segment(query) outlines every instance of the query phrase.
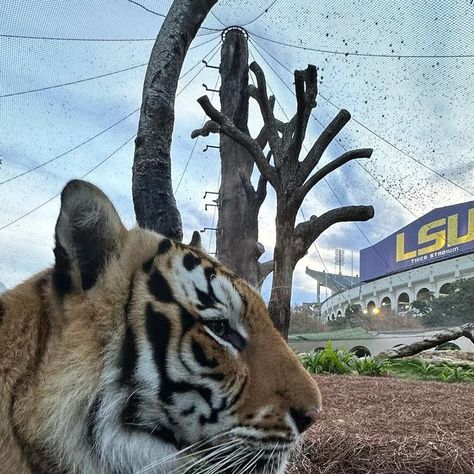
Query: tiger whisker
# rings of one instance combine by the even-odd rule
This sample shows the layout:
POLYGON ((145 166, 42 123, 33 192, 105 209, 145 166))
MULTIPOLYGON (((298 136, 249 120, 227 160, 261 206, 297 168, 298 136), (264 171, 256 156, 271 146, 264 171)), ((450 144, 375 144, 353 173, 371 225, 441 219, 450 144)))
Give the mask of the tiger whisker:
POLYGON ((193 461, 192 459, 185 464, 180 466, 169 473, 170 474, 179 470, 180 474, 184 474, 188 472, 193 468, 201 464, 205 463, 218 455, 224 453, 230 449, 240 445, 242 442, 233 440, 230 442, 222 445, 213 450, 208 454, 193 461), (190 465, 183 471, 180 470, 188 464, 190 465))
MULTIPOLYGON (((175 458, 180 459, 196 455, 202 451, 193 452, 185 456, 181 456, 182 454, 196 448, 209 442, 210 441, 222 436, 227 435, 230 431, 226 431, 214 435, 203 440, 198 441, 183 449, 165 457, 146 466, 135 472, 135 474, 141 474, 155 467, 164 462, 171 461, 175 458)), ((211 449, 210 447, 206 449, 211 449)))
POLYGON ((252 454, 245 451, 247 450, 240 448, 229 457, 221 460, 214 466, 204 466, 204 470, 199 471, 193 474, 211 474, 220 473, 224 467, 225 468, 230 469, 232 466, 242 464, 244 460, 252 454), (228 464, 232 462, 229 466, 228 464))

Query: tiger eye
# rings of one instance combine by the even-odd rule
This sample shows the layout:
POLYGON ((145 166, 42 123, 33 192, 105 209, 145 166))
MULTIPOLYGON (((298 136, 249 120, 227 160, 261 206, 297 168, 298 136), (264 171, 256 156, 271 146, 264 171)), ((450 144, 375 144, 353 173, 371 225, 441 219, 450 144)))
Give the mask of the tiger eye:
POLYGON ((226 321, 222 320, 218 320, 211 323, 211 329, 217 336, 222 337, 226 334, 227 328, 226 321))

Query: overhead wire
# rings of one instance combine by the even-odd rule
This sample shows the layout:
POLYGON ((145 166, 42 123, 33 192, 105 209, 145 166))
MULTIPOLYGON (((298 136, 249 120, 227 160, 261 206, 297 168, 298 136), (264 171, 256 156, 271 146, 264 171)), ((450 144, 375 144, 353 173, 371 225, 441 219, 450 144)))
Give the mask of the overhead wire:
POLYGON ((82 38, 62 37, 40 36, 25 35, 13 34, 7 34, 3 33, 5 34, 0 34, 0 37, 4 38, 19 39, 39 40, 54 41, 62 41, 85 42, 142 42, 153 41, 157 38, 82 38))
MULTIPOLYGON (((125 68, 107 73, 94 76, 77 80, 67 82, 35 89, 31 89, 18 92, 11 93, 0 95, 0 98, 5 98, 33 93, 40 92, 53 89, 86 82, 98 79, 107 77, 132 70, 144 67, 148 65, 148 61, 137 65, 125 68)), ((217 39, 217 37, 215 37, 199 45, 200 46, 208 43, 217 39)))
POLYGON ((11 93, 0 95, 0 98, 5 98, 17 96, 32 93, 40 92, 53 89, 86 82, 101 78, 107 77, 121 73, 141 68, 147 65, 149 63, 143 63, 137 65, 125 68, 107 73, 85 78, 54 85, 50 86, 43 87, 35 89, 31 89, 18 92, 11 93))
MULTIPOLYGON (((37 165, 0 182, 0 186, 26 175, 74 151, 92 141, 105 133, 126 120, 126 119, 135 114, 140 110, 140 106, 128 114, 93 136, 88 138, 77 145, 48 160, 37 165)), ((210 55, 214 53, 211 58, 218 52, 216 50, 220 44, 216 44, 205 56, 203 56, 199 61, 195 63, 186 71, 180 76, 180 80, 187 76, 190 73, 210 55)), ((182 89, 181 91, 177 93, 177 96, 194 80, 197 75, 195 75, 182 89)), ((200 69, 198 75, 202 70, 204 67, 200 69)))
POLYGON ((59 159, 76 150, 97 138, 113 128, 127 119, 139 111, 140 106, 133 111, 128 114, 93 136, 88 138, 77 145, 54 157, 33 167, 26 170, 0 182, 0 185, 3 185, 28 174, 39 169, 46 165, 59 159))
POLYGON ((329 54, 345 56, 346 57, 351 56, 375 58, 415 59, 439 59, 458 58, 462 59, 469 58, 474 58, 474 54, 447 54, 443 55, 403 54, 364 53, 356 51, 354 52, 335 50, 330 50, 312 47, 304 46, 273 39, 263 36, 251 31, 247 31, 251 36, 257 38, 279 45, 302 50, 316 52, 324 54, 329 54))

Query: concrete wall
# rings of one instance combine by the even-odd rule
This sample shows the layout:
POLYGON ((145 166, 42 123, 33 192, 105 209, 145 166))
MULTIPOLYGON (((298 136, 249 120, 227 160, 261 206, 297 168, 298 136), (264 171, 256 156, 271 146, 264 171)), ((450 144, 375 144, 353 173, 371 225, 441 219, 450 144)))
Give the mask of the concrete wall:
POLYGON ((391 302, 391 308, 401 313, 403 309, 398 307, 398 300, 403 293, 407 294, 410 303, 423 297, 423 293, 431 292, 435 297, 439 297, 443 285, 451 283, 461 278, 467 278, 474 277, 474 255, 471 254, 421 267, 379 279, 368 283, 364 283, 359 286, 328 298, 321 306, 321 319, 336 317, 339 313, 343 316, 348 305, 353 304, 360 304, 363 310, 367 309, 368 305, 374 303, 376 308, 380 308, 384 299, 389 298, 391 302))

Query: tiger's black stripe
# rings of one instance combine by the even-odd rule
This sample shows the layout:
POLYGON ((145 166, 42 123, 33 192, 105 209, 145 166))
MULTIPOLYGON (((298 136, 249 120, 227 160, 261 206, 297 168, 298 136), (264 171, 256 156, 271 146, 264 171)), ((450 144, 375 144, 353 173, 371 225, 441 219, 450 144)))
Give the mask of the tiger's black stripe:
POLYGON ((167 404, 173 404, 172 396, 176 393, 183 393, 195 391, 200 394, 204 400, 212 410, 212 392, 210 388, 200 385, 193 384, 183 381, 175 382, 169 376, 167 370, 167 355, 171 332, 171 323, 165 315, 153 309, 151 303, 148 303, 146 311, 146 324, 147 336, 151 344, 155 363, 160 376, 160 381, 159 398, 167 404))
POLYGON ((151 274, 148 281, 148 288, 151 294, 158 300, 166 303, 173 302, 174 300, 173 294, 170 286, 168 282, 161 273, 155 268, 151 274))

